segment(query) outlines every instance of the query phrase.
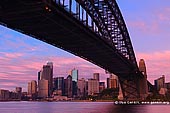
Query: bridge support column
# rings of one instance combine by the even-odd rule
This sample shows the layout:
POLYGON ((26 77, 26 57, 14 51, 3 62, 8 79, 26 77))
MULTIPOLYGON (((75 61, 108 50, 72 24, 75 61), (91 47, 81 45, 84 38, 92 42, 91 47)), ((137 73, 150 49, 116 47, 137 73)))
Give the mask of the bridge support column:
POLYGON ((127 79, 119 77, 119 80, 121 88, 123 95, 123 99, 126 100, 139 100, 140 99, 139 86, 138 88, 139 84, 137 83, 139 83, 137 78, 134 76, 131 78, 127 79))
POLYGON ((140 93, 140 99, 142 100, 146 100, 146 99, 148 95, 148 88, 147 81, 146 77, 141 78, 139 79, 140 93))

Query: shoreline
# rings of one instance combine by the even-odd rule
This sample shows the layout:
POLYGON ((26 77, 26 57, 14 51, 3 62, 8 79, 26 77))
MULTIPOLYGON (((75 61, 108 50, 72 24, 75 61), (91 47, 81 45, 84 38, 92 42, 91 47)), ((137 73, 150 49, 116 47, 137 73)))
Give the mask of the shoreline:
POLYGON ((21 101, 16 100, 18 101, 12 100, 7 100, 3 101, 1 100, 0 102, 115 102, 112 100, 97 100, 93 101, 89 100, 78 100, 64 101, 55 101, 41 100, 30 100, 26 101, 20 100, 21 101))

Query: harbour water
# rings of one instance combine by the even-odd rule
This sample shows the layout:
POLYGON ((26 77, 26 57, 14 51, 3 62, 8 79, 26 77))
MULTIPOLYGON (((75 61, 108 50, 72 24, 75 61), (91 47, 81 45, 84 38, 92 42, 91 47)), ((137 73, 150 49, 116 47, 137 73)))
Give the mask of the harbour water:
POLYGON ((114 105, 113 102, 0 102, 0 113, 170 113, 170 105, 114 105))

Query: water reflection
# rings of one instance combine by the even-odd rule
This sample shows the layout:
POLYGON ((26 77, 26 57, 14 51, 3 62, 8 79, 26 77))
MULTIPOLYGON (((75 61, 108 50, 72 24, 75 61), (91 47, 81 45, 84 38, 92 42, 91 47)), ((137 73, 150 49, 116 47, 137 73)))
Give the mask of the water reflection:
POLYGON ((169 113, 170 109, 169 105, 115 105, 111 102, 0 102, 0 113, 169 113))
POLYGON ((148 106, 136 105, 115 105, 112 107, 112 111, 109 112, 112 113, 148 113, 146 111, 146 107, 148 106))

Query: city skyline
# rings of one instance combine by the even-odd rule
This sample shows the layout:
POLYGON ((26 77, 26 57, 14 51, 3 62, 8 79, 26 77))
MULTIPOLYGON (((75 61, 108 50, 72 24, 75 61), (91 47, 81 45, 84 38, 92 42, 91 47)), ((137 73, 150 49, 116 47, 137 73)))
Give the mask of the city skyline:
MULTIPOLYGON (((17 32, 6 28, 0 25, 0 61, 0 81, 2 88, 13 89, 17 86, 26 87, 25 85, 26 81, 37 80, 37 73, 41 67, 46 61, 50 61, 54 62, 54 76, 67 76, 69 70, 73 68, 77 68, 80 72, 80 76, 87 78, 91 78, 90 77, 94 72, 101 73, 101 80, 106 80, 107 76, 104 70, 78 57, 43 42, 17 32)), ((170 3, 166 2, 162 3, 160 0, 154 1, 154 5, 152 5, 151 1, 141 1, 129 0, 125 2, 123 0, 119 0, 118 3, 127 26, 131 39, 138 63, 140 59, 144 59, 146 64, 147 70, 148 80, 152 83, 157 78, 164 74, 166 77, 166 81, 170 81, 170 74, 169 70, 170 64, 170 45, 168 44, 170 35, 168 29, 170 26, 169 20, 170 9, 169 7, 170 3)))

